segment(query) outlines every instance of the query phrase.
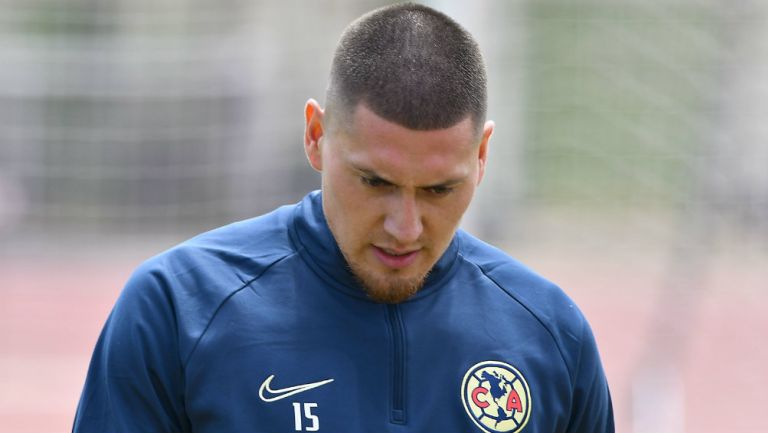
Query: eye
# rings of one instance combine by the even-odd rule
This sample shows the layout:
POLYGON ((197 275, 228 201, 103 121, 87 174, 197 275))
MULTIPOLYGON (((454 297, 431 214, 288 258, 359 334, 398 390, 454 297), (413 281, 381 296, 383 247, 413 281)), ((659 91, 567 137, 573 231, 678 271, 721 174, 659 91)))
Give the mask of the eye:
POLYGON ((373 187, 381 187, 390 185, 388 182, 382 179, 378 178, 374 178, 363 176, 361 176, 360 179, 362 183, 368 186, 373 187))
POLYGON ((435 187, 431 187, 427 188, 427 191, 434 195, 441 196, 446 195, 454 191, 454 187, 444 186, 433 186, 435 187))

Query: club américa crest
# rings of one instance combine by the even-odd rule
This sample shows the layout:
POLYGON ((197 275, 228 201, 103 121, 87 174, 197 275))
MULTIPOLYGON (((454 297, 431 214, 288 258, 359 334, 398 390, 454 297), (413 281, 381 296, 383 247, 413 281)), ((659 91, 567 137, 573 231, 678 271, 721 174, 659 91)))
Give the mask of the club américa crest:
POLYGON ((514 367, 506 363, 498 361, 484 361, 474 365, 468 370, 463 379, 461 391, 463 404, 469 416, 480 429, 488 433, 514 433, 521 432, 529 420, 531 411, 531 398, 529 386, 521 373, 514 367))

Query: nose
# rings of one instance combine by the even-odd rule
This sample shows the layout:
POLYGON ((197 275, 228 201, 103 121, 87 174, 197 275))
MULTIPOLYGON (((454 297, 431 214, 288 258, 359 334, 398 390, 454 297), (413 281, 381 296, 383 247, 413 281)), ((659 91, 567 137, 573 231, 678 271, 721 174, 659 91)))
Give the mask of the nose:
POLYGON ((417 242, 423 231, 422 219, 416 199, 412 193, 402 192, 399 194, 395 194, 391 199, 390 205, 384 223, 384 230, 396 240, 400 245, 407 246, 417 242))

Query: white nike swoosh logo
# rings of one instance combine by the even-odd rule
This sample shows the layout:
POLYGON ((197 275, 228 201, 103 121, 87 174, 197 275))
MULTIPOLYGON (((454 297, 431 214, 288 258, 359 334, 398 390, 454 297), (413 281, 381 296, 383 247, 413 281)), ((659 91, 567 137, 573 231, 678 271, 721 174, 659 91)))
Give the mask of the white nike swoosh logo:
POLYGON ((316 388, 334 381, 334 378, 312 383, 298 385, 280 389, 272 389, 270 386, 272 380, 274 379, 275 375, 271 375, 263 382, 259 389, 259 397, 265 402, 272 402, 312 389, 316 388))

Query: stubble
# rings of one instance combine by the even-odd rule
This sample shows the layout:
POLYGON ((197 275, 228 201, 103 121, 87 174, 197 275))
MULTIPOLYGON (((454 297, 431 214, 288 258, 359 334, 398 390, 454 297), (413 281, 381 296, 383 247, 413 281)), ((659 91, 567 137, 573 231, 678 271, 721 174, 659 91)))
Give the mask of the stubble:
POLYGON ((370 299, 378 303, 393 304, 401 303, 416 294, 423 285, 429 272, 413 277, 406 277, 395 275, 381 275, 371 271, 361 264, 347 258, 347 262, 351 271, 365 291, 370 299))

